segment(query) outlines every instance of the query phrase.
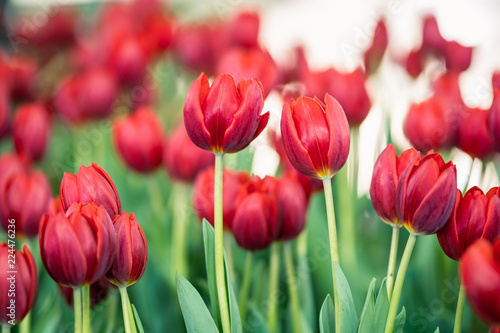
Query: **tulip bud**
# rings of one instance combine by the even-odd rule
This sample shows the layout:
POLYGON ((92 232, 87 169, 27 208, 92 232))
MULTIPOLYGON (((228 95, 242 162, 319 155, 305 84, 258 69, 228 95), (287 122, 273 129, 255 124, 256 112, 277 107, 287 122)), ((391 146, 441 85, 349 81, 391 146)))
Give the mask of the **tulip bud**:
POLYGON ((491 81, 493 90, 500 89, 500 71, 495 71, 492 76, 492 80, 491 81))
POLYGON ((365 71, 369 74, 375 73, 380 65, 382 59, 388 44, 388 37, 385 22, 383 19, 380 19, 377 24, 375 28, 371 46, 365 51, 364 55, 364 59, 365 71))
POLYGON ((487 122, 488 114, 488 110, 476 109, 471 109, 467 108, 462 114, 462 118, 458 134, 458 139, 457 146, 462 150, 467 153, 473 158, 483 159, 494 152, 493 143, 488 131, 488 126, 487 122))
POLYGON ((470 67, 473 48, 464 46, 455 41, 450 41, 445 43, 444 50, 444 55, 446 63, 446 68, 451 71, 461 72, 465 70, 470 67))
POLYGON ((5 242, 0 244, 0 324, 5 325, 11 325, 14 323, 18 323, 23 320, 32 308, 35 302, 38 291, 38 275, 35 260, 33 256, 26 245, 23 246, 23 251, 16 250, 14 245, 8 245, 5 242), (15 264, 13 264, 12 256, 15 256, 15 264))
POLYGON ((85 71, 79 78, 79 92, 77 98, 78 107, 81 116, 86 119, 102 119, 107 117, 112 113, 114 104, 118 93, 117 83, 115 78, 109 70, 104 68, 93 68, 85 71))
POLYGON ((83 204, 94 203, 100 206, 101 204, 108 213, 110 217, 121 214, 121 203, 115 185, 107 173, 99 166, 93 162, 92 165, 87 167, 81 165, 76 175, 69 173, 64 173, 60 189, 60 193, 61 201, 64 211, 67 211, 70 206, 74 203, 79 203, 83 204))
POLYGON ((102 205, 98 207, 93 203, 84 205, 75 203, 67 210, 66 214, 60 213, 54 216, 44 215, 41 221, 39 233, 40 252, 43 263, 47 271, 54 281, 65 286, 78 287, 92 284, 101 278, 110 268, 114 258, 116 249, 116 233, 110 217, 102 205))
POLYGON ((143 46, 138 38, 132 37, 124 37, 115 41, 110 50, 108 66, 114 71, 120 82, 125 85, 132 85, 140 83, 143 79, 147 72, 148 56, 143 46))
POLYGON ((420 75, 423 70, 424 55, 423 54, 422 49, 418 49, 410 51, 406 57, 404 65, 407 72, 412 78, 416 78, 420 75))
POLYGON ((299 179, 300 175, 294 172, 287 172, 278 181, 276 194, 277 196, 277 205, 278 211, 277 216, 277 225, 281 225, 277 238, 284 240, 291 240, 295 238, 301 233, 305 226, 308 203, 308 198, 299 179))
POLYGON ((240 193, 243 197, 243 199, 236 209, 232 227, 232 231, 236 241, 240 247, 252 251, 261 250, 267 248, 278 235, 281 226, 277 225, 278 222, 277 217, 276 180, 268 177, 261 179, 254 177, 240 188, 240 193))
POLYGON ((349 154, 350 136, 348 122, 341 106, 334 97, 326 94, 324 104, 317 98, 300 97, 290 103, 284 103, 281 121, 281 131, 283 143, 288 157, 293 166, 304 175, 315 178, 330 178, 343 167, 349 154))
POLYGON ((189 25, 179 27, 174 35, 173 50, 176 57, 176 60, 183 64, 190 69, 197 72, 214 73, 216 61, 217 60, 215 46, 216 34, 212 25, 201 25, 197 26, 189 25))
POLYGON ((13 129, 14 145, 18 154, 27 156, 31 161, 40 161, 44 156, 49 142, 51 129, 51 120, 50 115, 47 109, 43 104, 37 103, 33 103, 20 106, 15 116, 13 124, 13 129))
POLYGON ((138 172, 147 173, 154 171, 162 162, 163 146, 164 134, 159 120, 153 110, 147 107, 141 107, 133 113, 129 115, 124 119, 116 121, 113 126, 113 136, 115 147, 127 165, 134 170, 138 172))
POLYGON ((441 156, 436 153, 431 153, 421 159, 415 158, 402 173, 398 185, 398 199, 396 203, 396 209, 397 217, 409 231, 421 235, 433 234, 440 230, 445 224, 451 215, 456 199, 457 180, 456 171, 456 167, 451 161, 445 164, 441 156))
POLYGON ((477 314, 480 318, 490 325, 495 326, 500 326, 500 238, 493 245, 484 240, 480 240, 475 243, 462 255, 460 269, 461 277, 470 306, 477 314))
POLYGON ((446 224, 437 234, 438 239, 442 249, 451 259, 458 261, 469 246, 479 239, 483 239, 492 242, 500 236, 500 198, 493 193, 499 188, 493 188, 486 195, 477 187, 473 187, 466 192, 462 199, 462 193, 458 190, 454 208, 449 220, 446 224))
POLYGON ((9 100, 6 90, 6 88, 3 88, 0 84, 0 141, 10 130, 11 124, 11 120, 9 100))
POLYGON ((429 16, 425 17, 423 25, 423 33, 422 48, 429 52, 434 53, 443 51, 447 42, 442 36, 439 30, 436 18, 430 14, 429 16))
POLYGON ((487 119, 489 134, 496 151, 500 151, 500 89, 494 89, 494 96, 492 104, 488 112, 488 117, 487 119))
POLYGON ((377 159, 375 164, 370 187, 370 195, 373 206, 378 216, 385 222, 393 226, 402 225, 402 222, 398 220, 396 212, 396 203, 398 199, 398 194, 397 189, 400 178, 403 172, 411 163, 420 158, 420 154, 413 148, 405 150, 398 158, 394 146, 390 143, 382 152, 377 159))
MULTIPOLYGON (((93 307, 97 305, 101 302, 105 300, 110 292, 114 285, 109 282, 104 276, 97 281, 91 284, 89 288, 90 306, 93 307)), ((73 300, 74 292, 73 288, 64 286, 59 284, 58 283, 58 287, 64 298, 68 306, 73 307, 73 300)))
POLYGON ((129 216, 125 211, 113 222, 117 238, 117 252, 110 270, 105 274, 109 281, 118 286, 130 286, 139 280, 143 274, 146 267, 147 257, 147 243, 144 234, 133 213, 129 216))
POLYGON ((258 37, 259 33, 260 19, 258 13, 254 12, 241 12, 230 21, 227 25, 226 30, 229 34, 229 44, 233 46, 237 46, 247 48, 253 48, 258 47, 258 37))
POLYGON ((0 222, 5 231, 9 230, 10 221, 14 220, 15 224, 16 236, 31 238, 38 234, 40 220, 43 214, 47 212, 51 199, 51 191, 50 186, 44 174, 40 172, 36 172, 31 175, 23 172, 17 172, 8 179, 0 190, 0 222))
POLYGON ((17 173, 28 173, 28 166, 26 162, 18 156, 7 153, 0 156, 0 190, 4 188, 5 185, 11 176, 17 173))
POLYGON ((10 71, 9 76, 11 78, 10 85, 10 95, 12 99, 24 101, 33 99, 36 77, 38 70, 35 62, 32 58, 16 57, 8 60, 8 66, 10 71))
POLYGON ((232 77, 227 74, 219 75, 210 88, 207 76, 203 72, 188 90, 184 107, 184 120, 187 132, 192 141, 200 148, 217 153, 234 153, 245 148, 260 134, 267 124, 269 117, 269 112, 261 115, 264 100, 262 86, 257 79, 241 80, 237 87, 232 77))
POLYGON ((163 159, 163 163, 169 174, 172 179, 190 183, 194 181, 198 173, 209 167, 214 165, 215 157, 213 153, 198 148, 190 139, 185 129, 184 123, 181 123, 164 146, 163 159))
POLYGON ((53 104, 54 108, 58 114, 62 116, 65 120, 71 123, 76 123, 80 121, 84 120, 84 116, 81 111, 78 102, 79 95, 81 90, 80 86, 80 82, 79 78, 75 76, 76 77, 70 77, 62 81, 56 89, 53 100, 53 104))
MULTIPOLYGON (((199 173, 195 181, 193 191, 193 206, 195 211, 200 219, 201 221, 204 217, 213 227, 214 211, 214 180, 215 168, 211 167, 199 173)), ((239 190, 243 183, 247 182, 250 176, 245 172, 240 172, 238 173, 224 168, 223 173, 223 182, 222 186, 223 198, 223 221, 225 229, 231 229, 232 224, 235 212, 241 200, 238 196, 239 190)))

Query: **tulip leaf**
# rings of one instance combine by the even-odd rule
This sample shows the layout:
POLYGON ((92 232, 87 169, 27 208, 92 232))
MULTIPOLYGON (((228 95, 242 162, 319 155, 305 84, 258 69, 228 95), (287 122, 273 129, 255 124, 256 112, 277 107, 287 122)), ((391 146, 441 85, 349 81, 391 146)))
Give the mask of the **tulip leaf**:
POLYGON ((403 307, 401 311, 396 317, 395 319, 394 330, 395 333, 402 333, 404 332, 404 328, 406 317, 406 311, 404 307, 403 307))
POLYGON ((435 333, 439 333, 440 331, 438 326, 434 332, 435 333))
POLYGON ((375 293, 375 283, 377 279, 373 278, 369 286, 365 302, 360 319, 360 323, 358 331, 360 333, 369 332, 373 332, 372 328, 372 324, 374 320, 375 310, 375 304, 376 300, 375 293))
POLYGON ((336 284, 339 301, 339 310, 340 322, 342 326, 342 332, 349 333, 351 332, 354 333, 357 331, 359 321, 357 315, 351 291, 349 285, 345 276, 342 270, 336 262, 334 265, 335 273, 336 284))
POLYGON ((332 300, 329 294, 328 294, 325 299, 322 305, 320 312, 319 319, 319 323, 320 333, 334 333, 335 329, 334 318, 335 314, 334 313, 334 308, 332 300))
POLYGON ((384 278, 379 289, 379 290, 375 305, 375 313, 373 325, 373 332, 384 332, 387 319, 389 311, 390 304, 386 284, 386 279, 384 278))
POLYGON ((134 317, 136 325, 139 331, 139 333, 144 333, 144 330, 141 319, 140 318, 137 310, 134 304, 131 304, 134 317))
MULTIPOLYGON (((230 279, 229 273, 229 269, 225 254, 225 251, 224 254, 225 271, 226 277, 226 288, 228 292, 229 304, 230 317, 231 323, 231 333, 242 333, 242 326, 239 308, 237 302, 236 296, 230 279)), ((211 232, 213 236, 213 228, 211 232)))
POLYGON ((245 327, 248 332, 257 333, 271 333, 266 320, 263 314, 259 311, 257 306, 251 306, 249 312, 249 318, 251 318, 252 319, 247 322, 246 321, 245 327))
POLYGON ((198 292, 187 279, 186 279, 180 274, 178 272, 176 277, 177 283, 177 291, 180 305, 183 315, 186 327, 188 333, 196 333, 200 332, 215 333, 219 331, 211 315, 202 298, 198 292))
POLYGON ((210 223, 205 219, 203 219, 203 235, 205 254, 205 260, 207 275, 207 281, 209 289, 210 300, 211 304, 212 315, 217 325, 217 327, 221 328, 218 297, 217 290, 215 268, 214 237, 214 230, 210 223))

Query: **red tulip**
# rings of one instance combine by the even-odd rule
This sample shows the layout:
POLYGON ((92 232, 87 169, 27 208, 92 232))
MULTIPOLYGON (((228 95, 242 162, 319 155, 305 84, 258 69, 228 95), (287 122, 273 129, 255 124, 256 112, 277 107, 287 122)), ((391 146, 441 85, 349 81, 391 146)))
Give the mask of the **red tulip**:
POLYGON ((492 76, 492 86, 493 90, 498 89, 500 89, 500 71, 495 71, 492 76))
POLYGON ((144 234, 133 213, 129 215, 125 212, 116 218, 113 224, 117 237, 117 252, 110 270, 106 273, 106 277, 114 284, 120 286, 130 286, 139 280, 143 274, 146 267, 147 257, 148 252, 146 240, 144 234))
POLYGON ((4 154, 0 156, 0 190, 2 190, 10 177, 17 173, 28 173, 28 166, 25 160, 16 155, 13 155, 8 153, 4 153, 4 154))
POLYGON ((413 50, 409 52, 405 60, 405 68, 407 72, 412 78, 416 78, 420 75, 423 70, 423 67, 424 55, 421 48, 416 50, 413 50))
MULTIPOLYGON (((195 181, 193 192, 193 207, 200 220, 204 218, 213 225, 214 213, 214 176, 215 170, 213 166, 199 173, 195 181)), ((231 229, 231 227, 235 212, 240 202, 238 195, 240 187, 243 183, 247 182, 250 176, 245 172, 238 172, 240 173, 225 169, 223 171, 223 182, 222 186, 223 198, 223 220, 225 229, 231 229)))
POLYGON ((488 117, 487 119, 489 134, 493 144, 496 151, 500 151, 500 89, 494 89, 494 95, 493 102, 488 112, 488 117))
POLYGON ((450 41, 445 44, 444 51, 444 55, 447 69, 451 71, 455 71, 460 72, 464 71, 470 67, 473 48, 464 46, 455 41, 450 41))
POLYGON ((331 178, 345 163, 349 154, 350 136, 347 120, 342 108, 335 98, 327 94, 325 94, 325 105, 317 98, 300 97, 293 102, 284 104, 281 121, 281 131, 283 143, 288 157, 293 166, 304 175, 315 178, 331 178))
POLYGON ((159 120, 153 110, 147 107, 141 107, 133 113, 129 115, 124 119, 116 121, 113 126, 113 135, 115 147, 127 165, 131 168, 138 172, 147 173, 154 171, 157 167, 161 165, 163 156, 163 146, 164 134, 159 120))
POLYGON ((60 196, 58 196, 54 198, 53 197, 51 201, 50 199, 48 210, 47 213, 52 216, 56 215, 61 212, 65 213, 63 208, 62 203, 60 196))
POLYGON ((278 212, 277 225, 282 227, 278 231, 277 239, 290 240, 295 238, 301 233, 305 226, 308 203, 308 198, 299 179, 299 174, 292 172, 288 172, 281 176, 278 180, 276 195, 278 212))
POLYGON ((172 179, 190 183, 194 181, 198 173, 207 168, 214 165, 215 155, 197 147, 190 139, 185 129, 184 123, 181 123, 177 128, 165 145, 163 156, 163 163, 172 179))
POLYGON ((458 134, 458 141, 457 146, 462 150, 467 153, 473 158, 483 159, 494 152, 493 143, 488 131, 488 110, 474 109, 467 108, 462 114, 462 119, 458 134))
POLYGON ((238 14, 227 24, 226 29, 229 35, 229 43, 231 46, 235 46, 247 48, 253 48, 258 47, 258 39, 260 22, 260 18, 257 12, 246 12, 246 11, 238 14))
MULTIPOLYGON (((486 195, 477 187, 473 187, 466 192, 462 199, 462 193, 458 190, 454 208, 449 220, 446 224, 437 234, 440 245, 444 252, 452 259, 458 261, 468 248, 473 243, 479 239, 483 239, 492 242, 500 235, 500 198, 491 191, 486 195)), ((496 190, 497 188, 491 189, 496 190)))
POLYGON ((8 60, 8 64, 10 81, 9 89, 11 98, 18 100, 25 101, 33 99, 34 95, 34 91, 38 69, 34 60, 30 58, 20 57, 15 57, 8 60))
MULTIPOLYGON (((90 306, 93 307, 97 305, 101 302, 105 300, 110 292, 114 285, 109 282, 104 276, 97 281, 91 284, 89 290, 90 302, 90 306)), ((74 291, 72 287, 68 287, 58 284, 58 287, 62 294, 68 306, 73 307, 73 301, 74 291)))
POLYGON ((236 87, 233 77, 227 74, 219 75, 210 88, 207 76, 203 72, 188 90, 184 107, 184 120, 187 132, 192 141, 200 148, 217 153, 234 153, 245 148, 260 134, 267 124, 269 117, 269 112, 261 115, 264 100, 262 86, 257 79, 241 80, 236 87))
POLYGON ((80 116, 86 119, 100 119, 108 117, 112 113, 115 100, 118 94, 117 82, 116 82, 115 78, 109 70, 104 68, 93 68, 85 71, 79 78, 79 86, 77 100, 80 116))
POLYGON ((148 55, 144 46, 140 42, 138 38, 128 36, 115 40, 110 51, 108 63, 109 68, 113 70, 121 83, 127 85, 132 85, 140 83, 144 78, 147 72, 148 59, 148 55))
POLYGON ((420 159, 418 158, 411 162, 401 175, 398 185, 398 199, 396 203, 396 212, 398 218, 410 232, 421 235, 433 234, 440 230, 445 224, 452 213, 456 198, 457 180, 455 165, 451 162, 445 163, 440 155, 436 153, 431 153, 420 159))
POLYGON ((439 30, 436 18, 430 14, 429 16, 425 17, 423 25, 423 34, 422 47, 426 52, 430 52, 434 53, 443 51, 447 42, 442 36, 439 30))
POLYGON ((116 246, 116 233, 110 217, 102 205, 97 207, 94 203, 83 205, 75 203, 67 210, 66 214, 60 213, 54 216, 44 215, 41 221, 39 234, 40 252, 43 263, 50 276, 58 283, 66 286, 77 287, 92 284, 101 278, 110 268, 115 256, 116 246))
POLYGON ((37 297, 38 289, 38 274, 35 260, 33 256, 26 245, 23 246, 23 251, 15 250, 15 246, 5 243, 0 243, 0 304, 1 308, 0 313, 0 323, 3 325, 13 325, 23 320, 33 307, 37 297), (15 256, 15 266, 12 266, 12 256, 15 256))
POLYGON ((78 101, 79 96, 81 91, 79 78, 76 76, 70 77, 62 81, 56 89, 53 100, 53 104, 54 108, 58 114, 62 116, 65 120, 72 123, 76 123, 84 120, 85 118, 81 111, 78 101))
POLYGON ((479 240, 468 249, 462 256, 460 269, 462 280, 470 306, 478 315, 483 320, 490 325, 496 326, 500 326, 500 240, 498 240, 492 245, 485 240, 479 240))
POLYGON ((369 74, 374 73, 379 67, 388 44, 388 37, 385 22, 382 18, 377 22, 377 26, 375 28, 371 46, 365 51, 364 55, 364 59, 365 71, 369 74))
POLYGON ((99 206, 102 205, 108 213, 110 217, 121 214, 121 203, 115 185, 107 173, 99 166, 93 162, 92 165, 87 167, 81 165, 76 175, 69 173, 64 173, 60 189, 61 204, 66 212, 73 203, 78 203, 85 204, 94 203, 99 206))
POLYGON ((404 170, 417 159, 421 158, 419 152, 412 148, 406 150, 398 157, 393 145, 389 144, 380 154, 375 164, 370 187, 370 195, 373 206, 378 216, 385 222, 391 225, 402 225, 402 221, 398 221, 396 210, 396 203, 398 199, 398 193, 397 189, 400 178, 404 170))
POLYGON ((11 116, 9 98, 7 93, 7 89, 3 87, 0 84, 0 140, 10 131, 11 123, 11 116))
POLYGON ((31 238, 37 235, 42 215, 48 211, 49 205, 52 198, 50 186, 44 174, 40 172, 36 172, 30 175, 24 172, 17 172, 8 179, 0 190, 0 222, 5 231, 9 230, 8 228, 10 221, 15 220, 15 228, 17 236, 31 238))
POLYGON ((48 110, 42 103, 32 103, 30 104, 25 104, 19 107, 15 116, 13 124, 13 129, 14 145, 18 154, 26 156, 29 159, 33 161, 40 161, 44 156, 49 142, 51 131, 51 118, 48 110))

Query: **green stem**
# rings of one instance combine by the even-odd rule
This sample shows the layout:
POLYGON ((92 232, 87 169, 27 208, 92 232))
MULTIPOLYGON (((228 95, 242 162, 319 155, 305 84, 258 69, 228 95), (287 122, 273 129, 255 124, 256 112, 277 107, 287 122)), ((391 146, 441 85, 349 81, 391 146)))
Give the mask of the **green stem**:
POLYGON ((106 332, 110 332, 114 329, 115 325, 115 321, 117 308, 117 294, 113 291, 112 291, 109 296, 109 302, 107 308, 107 314, 108 318, 106 328, 106 332))
POLYGON ((223 252, 224 254, 223 231, 223 197, 222 193, 223 177, 223 153, 215 153, 215 167, 214 190, 214 218, 215 240, 215 261, 216 281, 221 318, 223 333, 229 333, 231 329, 225 277, 224 261, 223 252))
POLYGON ((298 286, 296 281, 294 268, 293 261, 293 257, 291 245, 289 242, 284 245, 285 260, 288 282, 288 286, 289 296, 291 301, 292 311, 293 329, 294 333, 301 333, 300 314, 300 310, 298 292, 298 286))
POLYGON ((390 302, 390 306, 385 329, 385 333, 392 333, 394 328, 394 324, 397 312, 399 306, 399 302, 406 273, 413 249, 418 235, 411 232, 409 237, 401 260, 396 279, 393 291, 390 302))
POLYGON ((81 287, 74 287, 73 290, 73 297, 74 315, 75 333, 81 333, 82 331, 82 291, 81 287))
POLYGON ((393 226, 390 250, 389 261, 387 273, 387 278, 386 282, 388 298, 391 299, 393 285, 394 279, 395 270, 397 258, 398 242, 399 240, 400 226, 393 226))
POLYGON ((278 293, 279 271, 279 249, 278 244, 274 243, 271 245, 270 260, 270 266, 269 289, 269 298, 268 321, 268 325, 271 332, 277 332, 277 297, 278 293))
POLYGON ((90 333, 92 330, 90 319, 90 287, 91 286, 87 285, 81 288, 82 292, 82 302, 83 306, 82 311, 82 332, 85 333, 90 333))
POLYGON ((228 265, 229 272, 229 276, 234 277, 235 275, 233 259, 232 242, 232 238, 233 236, 229 233, 231 232, 227 232, 226 237, 224 237, 224 242, 223 240, 227 265, 228 265))
POLYGON ((156 178, 154 173, 149 176, 148 193, 151 201, 152 207, 153 212, 156 217, 158 217, 162 215, 164 207, 163 203, 161 190, 159 186, 159 182, 156 178))
POLYGON ((31 310, 20 323, 19 326, 19 332, 22 333, 30 333, 31 323, 31 310))
MULTIPOLYGON (((173 191, 176 193, 173 202, 173 206, 174 218, 173 222, 171 260, 174 265, 175 270, 185 277, 188 277, 188 267, 186 257, 186 236, 188 223, 187 200, 187 189, 184 185, 176 184, 175 183, 173 191)), ((175 281, 175 272, 172 273, 172 281, 175 281)))
POLYGON ((2 326, 2 333, 10 333, 11 331, 11 325, 9 324, 5 324, 3 325, 2 326))
POLYGON ((342 332, 341 327, 339 305, 339 301, 335 275, 335 270, 334 263, 339 263, 338 247, 337 242, 337 235, 334 209, 331 178, 324 178, 323 183, 327 215, 330 250, 332 271, 333 285, 334 300, 335 316, 335 332, 342 332))
POLYGON ((343 241, 348 247, 343 249, 349 254, 349 263, 350 267, 357 267, 356 244, 357 240, 356 235, 357 211, 358 189, 359 163, 359 127, 352 127, 350 131, 352 140, 351 145, 351 152, 352 156, 351 161, 351 173, 350 177, 351 185, 351 199, 352 201, 350 205, 352 212, 352 221, 349 223, 343 223, 342 227, 347 230, 344 234, 345 238, 343 241))
MULTIPOLYGON (((474 157, 471 162, 471 164, 469 172, 467 179, 467 181, 464 188, 462 192, 465 193, 469 186, 474 165, 474 164, 476 160, 474 157)), ((485 172, 481 173, 484 174, 484 173, 485 172)))
POLYGON ((134 318, 132 312, 130 303, 126 287, 125 287, 120 286, 119 289, 120 294, 121 298, 123 315, 124 321, 125 332, 128 333, 136 333, 137 331, 135 324, 134 318))
POLYGON ((239 302, 240 316, 244 321, 246 317, 246 308, 247 300, 249 292, 250 285, 252 273, 253 256, 253 252, 248 251, 246 256, 246 260, 244 272, 244 277, 243 279, 239 296, 239 302))
POLYGON ((456 313, 455 318, 454 329, 453 333, 460 333, 461 331, 462 324, 462 320, 465 302, 466 297, 465 296, 465 289, 463 283, 461 283, 460 288, 459 296, 457 304, 456 313))

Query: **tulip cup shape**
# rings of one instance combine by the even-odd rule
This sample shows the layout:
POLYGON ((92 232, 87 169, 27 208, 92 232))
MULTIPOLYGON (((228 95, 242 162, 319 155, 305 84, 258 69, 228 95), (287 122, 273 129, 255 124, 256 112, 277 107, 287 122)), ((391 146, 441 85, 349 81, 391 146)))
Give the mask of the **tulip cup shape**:
POLYGON ((493 245, 485 240, 479 240, 470 247, 463 255, 460 261, 461 264, 460 269, 462 281, 465 287, 465 291, 471 307, 482 320, 494 327, 500 326, 500 240, 496 240, 493 245))
POLYGON ((451 214, 456 201, 457 178, 455 165, 451 161, 446 164, 440 154, 435 153, 431 153, 420 159, 416 156, 401 175, 398 185, 398 199, 396 203, 396 212, 398 218, 410 232, 420 235, 426 235, 433 234, 440 230, 445 225, 451 214))
POLYGON ((497 83, 499 87, 494 89, 494 97, 493 102, 488 112, 488 121, 487 119, 489 133, 493 143, 494 147, 497 152, 500 152, 500 79, 500 73, 497 74, 499 83, 497 83))
POLYGON ((40 225, 39 238, 40 250, 42 261, 47 271, 54 281, 64 286, 77 287, 89 285, 100 279, 110 268, 114 260, 116 249, 116 233, 110 217, 102 205, 98 207, 93 203, 81 205, 75 202, 65 213, 59 213, 54 216, 44 215, 40 225))
POLYGON ((349 153, 350 139, 349 125, 345 114, 341 106, 335 98, 326 93, 324 105, 318 98, 300 97, 296 100, 284 104, 281 121, 281 131, 284 148, 291 163, 299 172, 310 177, 324 179, 333 177, 345 164, 349 153))
POLYGON ((4 186, 4 185, 9 179, 13 175, 17 173, 23 173, 27 174, 29 169, 28 165, 25 160, 21 158, 17 155, 7 153, 0 156, 0 191, 4 186))
POLYGON ((94 203, 98 206, 102 205, 105 209, 111 218, 121 213, 121 203, 115 186, 109 175, 96 163, 91 163, 93 164, 87 167, 81 165, 76 175, 69 173, 64 173, 60 189, 60 194, 62 206, 65 212, 73 203, 79 203, 83 204, 94 203))
POLYGON ((5 243, 0 243, 0 304, 1 308, 0 313, 0 323, 5 324, 12 325, 21 321, 29 313, 35 302, 38 291, 38 276, 36 264, 33 256, 26 245, 23 246, 23 251, 15 250, 14 246, 10 246, 5 243), (9 291, 13 283, 15 286, 15 295, 12 297, 9 291), (15 268, 11 268, 12 258, 8 256, 15 255, 15 268), (8 271, 16 271, 15 275, 8 271))
POLYGON ((14 145, 18 153, 27 157, 32 161, 39 161, 44 157, 49 142, 51 130, 51 118, 48 110, 42 103, 32 103, 20 106, 16 113, 13 124, 13 129, 14 145))
POLYGON ((186 98, 184 108, 184 120, 187 133, 195 145, 203 149, 217 153, 232 153, 240 151, 245 148, 263 131, 269 119, 269 112, 261 115, 264 101, 262 84, 256 79, 242 80, 236 85, 232 76, 228 74, 218 75, 210 87, 206 74, 202 73, 189 89, 186 98))
POLYGON ((116 232, 117 240, 117 251, 111 269, 105 274, 109 281, 118 286, 122 287, 130 286, 139 280, 143 274, 146 267, 147 257, 148 252, 146 240, 143 232, 135 217, 134 213, 128 214, 124 211, 113 223, 116 232))
POLYGON ((473 158, 485 159, 486 157, 494 152, 494 146, 488 130, 488 110, 466 108, 462 113, 462 117, 458 133, 457 146, 473 158))
POLYGON ((463 197, 459 189, 457 195, 453 211, 446 225, 437 234, 438 239, 442 249, 451 259, 458 261, 465 251, 477 240, 482 239, 492 242, 500 236, 500 198, 495 193, 498 188, 493 188, 486 194, 479 188, 475 186, 468 190, 463 197))

